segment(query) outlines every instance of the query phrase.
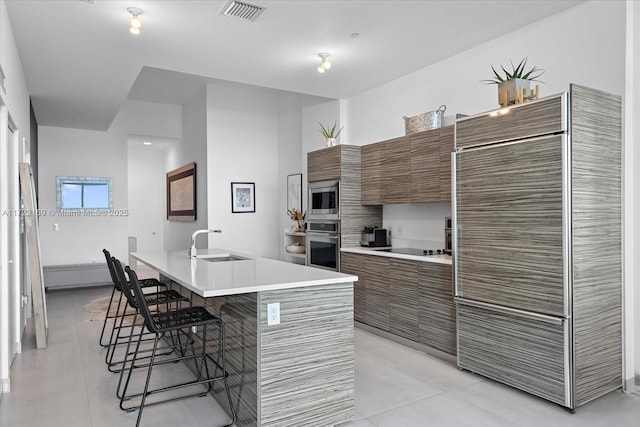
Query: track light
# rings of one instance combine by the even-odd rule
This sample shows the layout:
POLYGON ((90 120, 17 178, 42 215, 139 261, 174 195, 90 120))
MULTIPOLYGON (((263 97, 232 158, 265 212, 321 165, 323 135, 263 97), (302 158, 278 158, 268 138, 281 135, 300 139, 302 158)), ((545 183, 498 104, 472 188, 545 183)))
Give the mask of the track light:
POLYGON ((135 7, 130 7, 126 10, 132 15, 129 24, 129 31, 133 34, 137 35, 141 33, 142 27, 142 22, 140 17, 143 13, 143 10, 135 7))
POLYGON ((317 72, 323 73, 327 70, 331 68, 331 63, 328 59, 329 55, 328 53, 320 53, 317 55, 321 58, 321 62, 317 68, 317 72))

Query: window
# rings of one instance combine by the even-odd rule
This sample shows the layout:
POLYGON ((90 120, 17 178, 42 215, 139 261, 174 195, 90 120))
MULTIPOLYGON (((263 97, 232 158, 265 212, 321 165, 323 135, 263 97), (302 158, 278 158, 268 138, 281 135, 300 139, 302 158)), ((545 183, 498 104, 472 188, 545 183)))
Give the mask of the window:
POLYGON ((57 210, 108 209, 112 209, 112 179, 101 177, 56 177, 57 203, 57 210))

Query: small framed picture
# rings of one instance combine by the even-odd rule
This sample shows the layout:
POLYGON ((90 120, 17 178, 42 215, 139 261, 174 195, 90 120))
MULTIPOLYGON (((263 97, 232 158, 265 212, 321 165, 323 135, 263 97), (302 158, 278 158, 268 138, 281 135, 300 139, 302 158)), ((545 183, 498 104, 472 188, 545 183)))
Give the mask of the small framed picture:
POLYGON ((231 182, 232 208, 232 213, 238 213, 255 212, 255 183, 249 183, 231 182))

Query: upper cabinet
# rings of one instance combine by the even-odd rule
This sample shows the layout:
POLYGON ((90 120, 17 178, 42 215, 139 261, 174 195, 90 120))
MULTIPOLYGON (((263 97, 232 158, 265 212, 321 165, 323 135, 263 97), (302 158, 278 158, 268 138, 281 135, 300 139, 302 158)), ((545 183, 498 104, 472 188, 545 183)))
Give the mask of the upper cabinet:
POLYGON ((442 128, 429 130, 368 145, 362 146, 362 205, 372 205, 450 201, 451 195, 451 153, 454 149, 454 129, 452 125, 442 128))
POLYGON ((362 146, 361 153, 362 198, 362 205, 380 205, 384 204, 385 194, 385 180, 386 172, 385 168, 386 148, 386 141, 375 143, 362 146))
POLYGON ((333 179, 339 180, 341 176, 341 162, 342 148, 341 144, 336 146, 322 149, 308 153, 307 158, 307 163, 308 181, 310 182, 333 179))
POLYGON ((385 150, 386 154, 385 159, 385 203, 407 203, 411 202, 411 170, 409 166, 411 157, 411 145, 409 137, 401 137, 385 141, 385 150))

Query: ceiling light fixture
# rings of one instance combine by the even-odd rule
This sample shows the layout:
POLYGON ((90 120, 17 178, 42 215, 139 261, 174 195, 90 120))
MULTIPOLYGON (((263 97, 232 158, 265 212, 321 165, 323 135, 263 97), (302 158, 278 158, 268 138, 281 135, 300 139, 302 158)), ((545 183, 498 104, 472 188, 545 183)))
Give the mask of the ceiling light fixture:
POLYGON ((147 146, 151 146, 152 144, 152 142, 148 141, 144 141, 143 144, 147 146))
POLYGON ((130 7, 126 10, 132 15, 129 24, 129 31, 133 34, 137 35, 141 33, 142 27, 142 22, 140 17, 143 13, 142 9, 134 7, 130 7))
POLYGON ((321 62, 317 68, 317 72, 323 73, 327 70, 331 68, 331 63, 328 59, 329 55, 329 53, 320 53, 317 55, 321 58, 321 62))

